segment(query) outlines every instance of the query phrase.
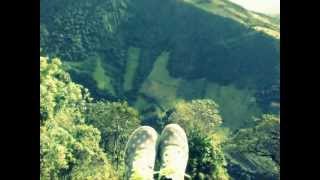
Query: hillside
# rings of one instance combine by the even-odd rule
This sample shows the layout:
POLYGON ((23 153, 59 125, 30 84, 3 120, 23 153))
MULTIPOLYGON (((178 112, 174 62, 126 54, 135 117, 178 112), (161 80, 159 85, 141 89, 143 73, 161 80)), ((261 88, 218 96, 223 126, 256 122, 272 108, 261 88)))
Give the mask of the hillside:
POLYGON ((186 0, 185 2, 191 3, 197 7, 207 11, 211 13, 225 17, 230 18, 246 26, 265 33, 278 39, 280 38, 280 32, 279 34, 280 24, 275 21, 274 17, 272 17, 265 15, 264 14, 246 10, 246 9, 238 5, 227 0, 186 0))
MULTIPOLYGON (((126 99, 132 104, 139 104, 144 101, 156 101, 164 95, 156 94, 168 92, 171 99, 188 99, 206 97, 224 99, 229 97, 218 96, 216 90, 209 87, 217 85, 221 88, 227 88, 244 96, 232 104, 245 104, 249 105, 239 112, 233 112, 238 107, 232 107, 225 109, 223 115, 231 114, 243 121, 258 112, 273 109, 269 106, 274 100, 278 101, 277 97, 263 97, 255 95, 263 91, 268 91, 272 84, 276 86, 279 79, 279 40, 256 30, 257 27, 277 31, 278 26, 270 22, 267 17, 246 10, 225 0, 213 1, 140 0, 130 1, 103 1, 95 0, 89 3, 83 0, 68 4, 57 1, 49 1, 43 0, 41 16, 41 45, 44 53, 53 56, 58 56, 67 61, 71 68, 70 73, 76 81, 87 86, 92 92, 95 97, 111 99, 126 99), (169 53, 166 66, 170 79, 181 79, 172 87, 149 77, 150 72, 158 73, 154 76, 162 77, 166 70, 157 70, 156 61, 165 52, 169 53), (102 77, 96 70, 94 61, 100 62, 99 66, 104 69, 102 77), (187 88, 195 84, 195 87, 187 88)), ((153 103, 167 108, 165 100, 153 103)), ((232 125, 234 120, 226 117, 226 122, 232 125)))
POLYGON ((226 0, 77 0, 40 0, 40 36, 41 54, 50 57, 58 57, 62 59, 63 67, 71 76, 72 80, 88 88, 93 99, 115 101, 124 100, 139 111, 142 116, 142 124, 152 125, 166 117, 166 113, 177 104, 184 100, 205 99, 212 99, 218 104, 223 122, 222 126, 236 132, 241 128, 251 127, 255 123, 254 119, 265 113, 279 114, 280 102, 280 26, 278 18, 250 11, 226 0))

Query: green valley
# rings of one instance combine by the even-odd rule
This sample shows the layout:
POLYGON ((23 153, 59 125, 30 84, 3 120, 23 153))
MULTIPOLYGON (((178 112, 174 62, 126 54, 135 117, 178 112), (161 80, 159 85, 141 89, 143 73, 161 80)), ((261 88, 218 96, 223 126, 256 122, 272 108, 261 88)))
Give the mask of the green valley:
POLYGON ((176 118, 190 111, 197 111, 184 119, 197 119, 208 111, 215 111, 222 120, 209 131, 200 128, 197 132, 190 133, 190 139, 193 162, 188 167, 188 171, 195 179, 217 179, 217 174, 234 179, 278 179, 280 162, 277 158, 278 145, 266 137, 273 134, 272 129, 280 126, 280 16, 271 16, 250 11, 227 0, 46 0, 40 0, 40 42, 42 58, 41 74, 48 83, 41 81, 41 88, 51 96, 42 95, 43 133, 43 147, 56 149, 44 151, 43 179, 57 178, 92 179, 99 177, 121 179, 123 172, 123 155, 121 149, 130 132, 140 125, 149 125, 159 130, 169 122, 187 123, 176 118), (101 163, 92 164, 89 169, 97 168, 96 172, 82 171, 80 164, 90 164, 90 157, 96 163, 100 157, 101 163), (128 128, 122 127, 116 130, 115 117, 119 117, 119 122, 132 122, 128 128), (264 154, 253 152, 251 144, 256 144, 264 154), (224 158, 205 162, 207 156, 216 157, 216 155, 224 158), (213 136, 224 140, 218 143, 211 143, 213 136), (248 137, 253 138, 260 136, 261 140, 247 141, 248 137), (89 99, 82 93, 83 89, 87 90, 89 99), (63 142, 58 141, 59 136, 66 136, 63 142), (210 166, 209 170, 195 162, 210 166), (58 75, 46 74, 48 69, 58 75), (209 145, 210 152, 203 151, 209 145), (198 152, 203 152, 202 156, 195 156, 198 152), (68 76, 70 80, 59 77, 68 76), (219 162, 217 167, 211 164, 219 162), (84 157, 77 152, 83 152, 84 157), (60 110, 62 114, 55 114, 60 110), (55 162, 50 165, 49 160, 55 162), (55 161, 51 160, 60 157, 55 161))

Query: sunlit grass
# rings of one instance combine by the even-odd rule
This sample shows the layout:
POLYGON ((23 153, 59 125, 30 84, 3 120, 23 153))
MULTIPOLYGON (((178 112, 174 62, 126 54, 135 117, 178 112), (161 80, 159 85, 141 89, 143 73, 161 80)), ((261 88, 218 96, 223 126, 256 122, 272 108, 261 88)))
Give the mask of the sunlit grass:
POLYGON ((189 3, 198 8, 210 13, 215 14, 236 20, 238 22, 250 27, 254 27, 255 30, 258 31, 262 32, 277 39, 280 39, 280 32, 279 25, 278 23, 274 23, 274 21, 271 22, 271 17, 268 18, 267 15, 264 15, 243 9, 243 8, 237 5, 227 1, 217 0, 209 2, 200 2, 193 0, 186 0, 185 2, 189 3))
POLYGON ((246 121, 250 121, 254 116, 258 116, 261 112, 261 111, 254 99, 253 92, 246 90, 238 89, 232 85, 226 86, 222 86, 212 83, 208 83, 205 92, 205 96, 214 100, 219 105, 222 118, 224 123, 227 127, 236 128, 240 127, 246 121))
POLYGON ((153 68, 151 72, 144 83, 143 84, 141 90, 141 92, 147 95, 148 96, 155 98, 160 104, 165 106, 166 107, 170 106, 171 102, 176 99, 177 94, 176 96, 178 86, 181 81, 180 79, 176 79, 171 77, 167 69, 167 64, 170 56, 169 52, 163 52, 156 60, 153 66, 153 68))
POLYGON ((123 86, 125 91, 127 91, 131 89, 133 84, 133 81, 135 77, 135 74, 139 64, 140 50, 139 48, 130 47, 128 50, 128 55, 127 53, 128 58, 127 60, 126 71, 124 77, 124 82, 123 86))
POLYGON ((258 31, 263 32, 277 39, 280 39, 280 32, 270 29, 263 27, 257 26, 253 28, 258 31))
POLYGON ((94 70, 92 74, 93 79, 96 81, 97 85, 98 88, 102 90, 108 90, 110 93, 115 94, 115 91, 111 83, 111 79, 110 77, 106 75, 105 69, 103 67, 101 63, 101 59, 99 58, 97 58, 96 61, 96 65, 94 70))
POLYGON ((87 60, 85 61, 63 61, 63 67, 66 71, 71 70, 73 70, 80 73, 82 72, 86 73, 90 73, 91 70, 92 72, 92 67, 94 64, 91 60, 87 60))
MULTIPOLYGON (((208 98, 212 99, 219 104, 221 114, 226 126, 233 128, 238 128, 246 121, 250 121, 252 117, 257 116, 262 112, 255 101, 253 92, 248 90, 238 89, 233 86, 221 86, 204 80, 194 80, 194 81, 178 79, 171 77, 166 67, 169 59, 169 52, 163 52, 156 60, 152 70, 141 88, 140 92, 155 99, 162 107, 167 108, 173 107, 174 103, 182 99, 189 99, 208 98), (203 90, 204 94, 199 93, 203 90), (194 91, 189 90, 194 88, 194 91)), ((136 106, 140 109, 148 104, 142 99, 138 99, 136 106)))

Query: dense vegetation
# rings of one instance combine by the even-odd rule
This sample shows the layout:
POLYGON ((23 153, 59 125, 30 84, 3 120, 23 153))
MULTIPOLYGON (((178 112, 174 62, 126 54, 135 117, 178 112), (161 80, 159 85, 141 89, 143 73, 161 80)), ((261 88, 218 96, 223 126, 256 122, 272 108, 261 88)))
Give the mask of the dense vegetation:
POLYGON ((102 139, 101 141, 101 145, 106 152, 110 155, 109 157, 116 165, 116 169, 119 169, 120 164, 123 163, 123 158, 125 146, 129 136, 140 124, 139 114, 134 108, 128 107, 128 103, 112 102, 96 102, 98 103, 89 104, 87 113, 86 111, 87 118, 87 122, 98 128, 100 130, 102 139))
MULTIPOLYGON (((48 59, 40 56, 41 91, 40 99, 41 152, 40 156, 41 168, 41 179, 121 179, 124 167, 123 156, 125 145, 131 132, 142 123, 139 120, 139 113, 125 102, 94 101, 87 90, 82 86, 73 82, 68 74, 62 68, 60 59, 48 59)), ((274 115, 264 115, 261 119, 257 119, 252 127, 240 130, 231 136, 225 129, 219 126, 223 120, 219 113, 219 106, 213 101, 209 99, 204 100, 182 101, 177 103, 174 108, 169 110, 164 117, 156 122, 160 128, 169 123, 178 123, 186 130, 189 142, 190 152, 187 173, 197 179, 230 179, 229 173, 235 177, 244 177, 236 173, 243 171, 248 174, 253 173, 234 159, 235 154, 246 155, 252 155, 263 163, 267 162, 262 158, 267 158, 269 165, 267 172, 270 178, 277 177, 280 163, 279 156, 279 130, 280 120, 274 115), (234 170, 235 166, 239 169, 234 170)), ((262 167, 261 175, 256 178, 265 177, 266 167, 262 167)))
POLYGON ((41 77, 40 86, 40 141, 40 149, 41 179, 115 179, 116 175, 102 148, 100 148, 99 144, 101 137, 98 129, 85 123, 84 112, 87 103, 91 101, 87 90, 81 86, 72 82, 69 75, 61 69, 61 60, 55 59, 49 62, 46 58, 40 58, 40 73, 41 77))
POLYGON ((226 169, 226 162, 224 157, 224 153, 222 152, 221 143, 223 139, 217 131, 217 127, 222 123, 222 119, 220 115, 219 116, 218 106, 213 100, 194 100, 190 102, 181 102, 176 105, 174 110, 170 116, 169 115, 168 123, 176 123, 181 125, 185 130, 187 134, 190 151, 190 155, 187 170, 191 175, 192 179, 211 179, 228 180, 229 176, 226 169))
POLYGON ((280 82, 279 19, 249 11, 226 0, 90 0, 40 0, 40 54, 49 58, 40 57, 41 85, 41 120, 41 179, 121 179, 123 172, 123 150, 129 134, 139 125, 150 125, 160 132, 167 123, 177 122, 187 131, 190 148, 190 156, 187 173, 196 179, 279 179, 279 132, 280 82))
POLYGON ((230 137, 228 141, 224 146, 225 151, 228 156, 228 167, 230 175, 231 175, 240 179, 246 179, 250 178, 255 179, 279 179, 280 163, 280 120, 279 116, 275 115, 264 115, 260 118, 256 119, 256 120, 253 126, 247 128, 241 129, 232 136, 230 137))
MULTIPOLYGON (((252 117, 270 112, 278 113, 279 109, 273 105, 279 103, 279 40, 255 29, 257 26, 274 30, 278 30, 278 25, 273 23, 272 18, 250 12, 227 1, 221 0, 207 2, 166 0, 137 0, 133 1, 119 0, 93 0, 89 2, 84 0, 66 2, 58 0, 41 0, 40 34, 41 46, 43 54, 62 58, 74 81, 87 87, 95 99, 126 100, 130 105, 134 105, 140 112, 145 111, 152 106, 166 110, 173 107, 172 100, 205 98, 218 99, 220 105, 229 102, 230 93, 225 97, 219 95, 220 89, 229 88, 231 93, 237 93, 233 95, 240 98, 233 104, 242 104, 241 108, 230 105, 221 106, 221 112, 225 119, 224 124, 233 129, 245 126, 243 122, 252 117)), ((142 119, 146 118, 143 112, 142 119)))

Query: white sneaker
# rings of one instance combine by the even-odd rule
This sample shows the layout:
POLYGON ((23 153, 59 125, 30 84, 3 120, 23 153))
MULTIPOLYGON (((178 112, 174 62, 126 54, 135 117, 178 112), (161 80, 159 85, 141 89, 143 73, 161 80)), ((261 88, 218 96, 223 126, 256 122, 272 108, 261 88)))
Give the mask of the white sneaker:
POLYGON ((125 149, 125 180, 153 180, 154 168, 155 161, 156 157, 156 144, 158 136, 157 132, 152 128, 148 126, 142 126, 137 129, 131 134, 125 149))
POLYGON ((159 139, 159 151, 161 159, 161 165, 159 173, 159 179, 163 178, 167 179, 178 180, 183 180, 184 178, 188 160, 188 155, 189 151, 187 137, 185 132, 179 125, 175 124, 168 124, 163 130, 159 139))

